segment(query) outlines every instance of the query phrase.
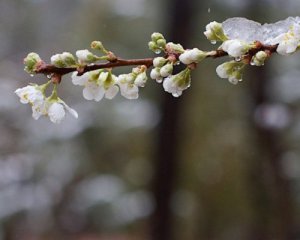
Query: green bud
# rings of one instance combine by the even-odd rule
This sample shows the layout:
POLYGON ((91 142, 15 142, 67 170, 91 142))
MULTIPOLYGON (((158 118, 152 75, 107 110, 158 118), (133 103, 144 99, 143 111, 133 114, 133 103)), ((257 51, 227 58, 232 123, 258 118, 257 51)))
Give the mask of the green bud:
POLYGON ((37 64, 42 61, 38 54, 37 54, 33 52, 31 53, 29 53, 24 60, 24 64, 25 66, 24 70, 29 73, 31 74, 35 73, 35 69, 37 64))
POLYGON ((257 66, 261 66, 264 65, 265 60, 268 58, 268 54, 267 53, 263 51, 261 51, 257 52, 253 57, 252 56, 251 63, 249 64, 257 66))
POLYGON ((157 40, 157 46, 161 48, 165 48, 166 44, 166 40, 164 39, 161 39, 157 40))
POLYGON ((210 23, 206 26, 206 32, 205 30, 204 34, 207 38, 209 40, 213 43, 216 43, 216 41, 224 41, 228 40, 228 38, 225 34, 222 27, 222 24, 215 21, 210 23))
POLYGON ((148 45, 149 49, 153 51, 158 48, 157 47, 157 46, 155 42, 151 41, 148 43, 148 45))
POLYGON ((93 41, 91 44, 91 48, 97 50, 98 50, 104 53, 105 54, 109 53, 108 52, 104 47, 102 43, 103 42, 97 41, 93 41))
POLYGON ((67 66, 72 66, 76 65, 76 60, 75 58, 71 53, 67 52, 63 52, 62 56, 61 54, 62 59, 67 66))
POLYGON ((151 35, 151 37, 152 41, 156 42, 160 39, 164 39, 164 37, 161 33, 155 32, 151 35))

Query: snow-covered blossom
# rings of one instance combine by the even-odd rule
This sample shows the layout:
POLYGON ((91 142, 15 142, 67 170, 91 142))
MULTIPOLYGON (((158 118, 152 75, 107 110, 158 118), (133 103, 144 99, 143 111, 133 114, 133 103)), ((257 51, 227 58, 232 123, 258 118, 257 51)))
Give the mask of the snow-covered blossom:
POLYGON ((215 21, 214 21, 206 25, 206 32, 205 30, 204 34, 207 38, 209 40, 213 43, 216 43, 218 41, 224 41, 228 40, 227 36, 224 33, 222 26, 222 24, 215 21))
POLYGON ((300 43, 300 24, 297 24, 295 23, 288 32, 280 35, 275 39, 273 40, 280 43, 279 44, 277 48, 277 52, 282 55, 287 55, 291 54, 297 50, 297 48, 300 43))
POLYGON ((231 62, 226 62, 220 65, 216 68, 216 71, 219 77, 224 78, 228 78, 228 81, 233 84, 237 84, 240 81, 242 81, 242 72, 245 65, 244 63, 233 61, 229 61, 231 62))
POLYGON ((77 57, 79 62, 83 64, 90 63, 92 63, 98 60, 99 58, 89 51, 90 50, 84 49, 86 50, 80 50, 76 51, 76 55, 77 57))
POLYGON ((96 70, 91 72, 83 74, 82 76, 77 76, 78 72, 73 72, 72 76, 72 80, 73 84, 77 85, 84 86, 83 93, 83 97, 88 100, 92 100, 99 101, 104 97, 108 99, 111 99, 115 97, 119 90, 117 86, 116 85, 117 81, 117 77, 109 72, 104 72, 100 70, 96 70))
POLYGON ((192 48, 194 49, 189 49, 184 51, 184 53, 179 56, 179 60, 184 64, 198 63, 199 62, 204 59, 207 55, 208 54, 202 51, 197 48, 192 48))
POLYGON ((171 93, 174 97, 178 97, 182 95, 182 91, 183 91, 190 87, 191 81, 191 70, 187 68, 186 69, 175 75, 172 75, 164 79, 163 86, 165 91, 171 93))
POLYGON ((222 43, 221 48, 231 56, 234 57, 240 57, 248 51, 251 47, 250 45, 243 41, 238 39, 231 39, 233 40, 228 40, 222 43))

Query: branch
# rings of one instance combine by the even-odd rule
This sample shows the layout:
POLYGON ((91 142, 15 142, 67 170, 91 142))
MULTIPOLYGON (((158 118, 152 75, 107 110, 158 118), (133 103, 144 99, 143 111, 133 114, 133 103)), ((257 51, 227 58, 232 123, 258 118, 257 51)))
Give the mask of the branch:
MULTIPOLYGON (((47 64, 43 61, 40 61, 37 65, 35 71, 36 74, 43 74, 47 75, 51 74, 63 76, 64 75, 72 72, 77 71, 79 76, 87 72, 99 69, 105 69, 126 66, 133 66, 144 65, 148 68, 153 66, 153 58, 135 59, 123 59, 117 57, 111 61, 105 63, 93 64, 76 67, 57 67, 51 64, 47 64)), ((245 54, 241 60, 243 60, 245 64, 249 64, 252 58, 257 52, 262 51, 267 51, 269 54, 269 56, 276 51, 278 45, 265 45, 258 41, 256 41, 254 47, 249 50, 247 54, 245 54)), ((228 53, 220 49, 212 51, 206 56, 213 59, 218 58, 228 56, 228 53)), ((166 58, 174 62, 179 60, 179 55, 171 51, 167 51, 165 58, 166 58)), ((195 69, 191 64, 190 69, 195 69)))

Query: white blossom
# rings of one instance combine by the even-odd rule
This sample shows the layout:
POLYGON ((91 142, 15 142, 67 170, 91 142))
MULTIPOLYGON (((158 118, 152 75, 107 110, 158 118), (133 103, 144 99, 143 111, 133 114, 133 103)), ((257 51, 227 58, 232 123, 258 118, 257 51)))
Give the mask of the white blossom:
POLYGON ((139 95, 138 93, 139 91, 138 85, 134 84, 134 79, 131 74, 122 74, 118 76, 118 84, 120 88, 121 95, 126 98, 129 99, 137 99, 139 95))
POLYGON ((76 71, 74 72, 73 72, 71 77, 72 79, 72 83, 75 85, 84 86, 89 79, 89 74, 88 72, 80 76, 76 75, 79 73, 76 71))
POLYGON ((15 92, 20 98, 20 102, 24 104, 29 104, 27 103, 33 104, 44 100, 44 95, 40 88, 36 85, 30 85, 22 88, 18 88, 15 92))
POLYGON ((138 74, 134 81, 134 84, 139 87, 144 87, 147 81, 147 77, 146 72, 141 72, 143 73, 138 74))
POLYGON ((78 118, 78 115, 76 111, 68 106, 65 102, 59 99, 58 101, 50 102, 48 103, 48 107, 47 114, 50 120, 54 123, 59 123, 64 119, 65 115, 65 110, 67 110, 73 117, 78 118))
POLYGON ((241 40, 235 39, 231 40, 228 40, 222 43, 221 48, 231 56, 234 57, 240 57, 247 52, 250 48, 250 47, 248 44, 241 40))
POLYGON ((83 93, 83 97, 87 100, 92 100, 99 101, 104 97, 108 99, 111 99, 115 97, 118 92, 118 88, 115 84, 117 83, 117 79, 116 76, 108 72, 101 72, 97 70, 89 73, 86 73, 81 76, 77 76, 77 72, 72 73, 72 80, 73 84, 77 85, 84 86, 83 93))
POLYGON ((46 115, 47 115, 47 110, 46 101, 41 101, 34 103, 32 106, 32 117, 36 120, 38 120, 41 116, 46 115))

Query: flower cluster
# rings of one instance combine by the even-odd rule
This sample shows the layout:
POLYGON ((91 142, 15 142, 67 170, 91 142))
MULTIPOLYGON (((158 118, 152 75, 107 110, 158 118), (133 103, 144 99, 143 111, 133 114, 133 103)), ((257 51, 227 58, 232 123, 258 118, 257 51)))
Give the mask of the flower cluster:
POLYGON ((60 99, 57 95, 56 84, 55 86, 51 95, 52 96, 46 97, 45 95, 45 91, 48 86, 50 82, 42 85, 31 85, 18 89, 14 92, 19 96, 21 103, 26 104, 30 104, 32 108, 32 114, 33 118, 37 120, 42 116, 48 116, 50 120, 54 123, 60 123, 65 116, 66 109, 73 117, 78 118, 78 115, 76 111, 68 106, 64 101, 60 99))
POLYGON ((147 81, 146 66, 142 65, 133 69, 131 73, 127 74, 122 74, 118 76, 114 75, 111 71, 107 71, 102 69, 89 72, 86 73, 81 76, 78 76, 78 72, 74 72, 72 75, 72 81, 74 85, 83 86, 83 97, 87 100, 91 100, 100 101, 104 97, 107 99, 112 99, 116 96, 120 88, 121 95, 128 99, 134 99, 138 98, 139 87, 144 87, 147 81))
POLYGON ((161 33, 156 32, 151 35, 151 40, 148 44, 149 49, 157 54, 161 53, 161 51, 164 51, 166 46, 166 41, 164 37, 161 33))

